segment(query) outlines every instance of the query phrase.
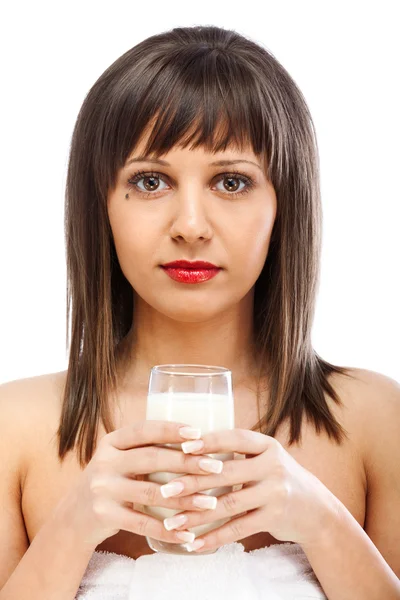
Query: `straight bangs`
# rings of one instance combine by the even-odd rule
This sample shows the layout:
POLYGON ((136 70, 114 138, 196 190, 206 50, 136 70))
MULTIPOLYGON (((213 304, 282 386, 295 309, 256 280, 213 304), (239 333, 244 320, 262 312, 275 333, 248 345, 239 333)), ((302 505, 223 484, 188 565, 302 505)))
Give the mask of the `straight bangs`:
POLYGON ((175 147, 195 149, 201 147, 213 154, 232 148, 242 151, 250 146, 255 155, 264 159, 266 177, 271 181, 271 173, 275 171, 273 178, 278 185, 282 177, 282 165, 288 163, 283 142, 282 127, 278 125, 279 115, 273 100, 273 94, 262 88, 254 73, 234 57, 205 46, 188 46, 163 59, 158 56, 151 68, 141 68, 138 64, 119 82, 108 80, 110 88, 109 101, 102 104, 103 114, 99 119, 97 151, 93 153, 97 174, 105 173, 105 179, 99 182, 99 191, 115 189, 118 171, 125 166, 126 160, 135 150, 140 140, 147 139, 142 156, 160 157, 175 147))

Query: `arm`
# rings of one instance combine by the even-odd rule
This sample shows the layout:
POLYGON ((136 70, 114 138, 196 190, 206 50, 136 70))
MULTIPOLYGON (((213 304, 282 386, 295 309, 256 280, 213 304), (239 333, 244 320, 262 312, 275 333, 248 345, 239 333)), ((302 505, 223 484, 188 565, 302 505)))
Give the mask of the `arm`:
POLYGON ((39 532, 30 545, 26 532, 21 507, 21 473, 23 469, 24 441, 27 437, 25 430, 29 425, 26 421, 24 406, 25 398, 29 398, 28 381, 20 380, 0 385, 0 575, 0 600, 20 600, 28 597, 32 600, 73 600, 90 559, 95 548, 83 547, 67 524, 63 506, 59 505, 39 532))
POLYGON ((58 509, 46 522, 39 532, 0 592, 0 600, 20 600, 28 597, 32 600, 74 600, 80 584, 94 549, 83 547, 63 518, 62 509, 58 509))
POLYGON ((373 372, 367 372, 360 392, 364 394, 362 406, 363 437, 364 443, 363 453, 368 485, 366 522, 364 530, 339 500, 336 513, 327 515, 327 527, 319 542, 312 547, 303 547, 309 561, 329 600, 400 600, 400 510, 400 385, 392 379, 373 372))

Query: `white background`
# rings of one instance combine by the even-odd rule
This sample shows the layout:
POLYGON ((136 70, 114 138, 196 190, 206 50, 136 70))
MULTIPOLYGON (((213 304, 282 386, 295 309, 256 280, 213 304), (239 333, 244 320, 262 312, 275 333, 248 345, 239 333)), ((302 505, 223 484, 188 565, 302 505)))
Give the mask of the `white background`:
POLYGON ((1 139, 0 269, 1 275, 0 312, 0 382, 64 370, 68 364, 65 344, 66 278, 63 223, 64 191, 69 144, 75 120, 86 93, 98 77, 118 56, 147 37, 176 26, 217 25, 238 31, 269 49, 293 77, 305 96, 315 122, 320 152, 324 225, 321 282, 313 331, 313 346, 322 357, 334 363, 378 371, 400 381, 400 340, 399 231, 400 204, 399 177, 400 151, 399 87, 400 39, 395 13, 399 2, 249 1, 242 3, 121 2, 80 1, 70 2, 10 2, 2 8, 1 65, 1 139))

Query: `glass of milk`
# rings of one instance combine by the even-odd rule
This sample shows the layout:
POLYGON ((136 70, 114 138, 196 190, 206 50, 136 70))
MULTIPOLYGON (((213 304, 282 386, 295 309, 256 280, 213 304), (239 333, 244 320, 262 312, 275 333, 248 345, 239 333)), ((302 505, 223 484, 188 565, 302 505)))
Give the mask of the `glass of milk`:
MULTIPOLYGON (((154 366, 151 370, 148 391, 146 420, 162 420, 185 423, 190 426, 201 429, 201 435, 211 431, 234 429, 234 401, 232 389, 232 372, 225 367, 193 364, 170 364, 154 366)), ((190 554, 183 544, 169 543, 146 537, 147 542, 154 551, 175 554, 190 554)), ((168 508, 142 505, 142 511, 160 520, 170 517, 182 511, 168 508)), ((183 473, 159 472, 146 475, 145 479, 162 485, 177 477, 185 476, 183 473)), ((190 529, 197 537, 226 523, 230 518, 216 520, 211 523, 198 526, 190 529)), ((198 492, 218 497, 232 491, 232 485, 198 492)), ((224 461, 234 459, 234 452, 221 454, 209 454, 203 455, 224 461)), ((181 443, 160 445, 181 450, 181 443)), ((194 554, 212 554, 217 550, 212 550, 194 554)))

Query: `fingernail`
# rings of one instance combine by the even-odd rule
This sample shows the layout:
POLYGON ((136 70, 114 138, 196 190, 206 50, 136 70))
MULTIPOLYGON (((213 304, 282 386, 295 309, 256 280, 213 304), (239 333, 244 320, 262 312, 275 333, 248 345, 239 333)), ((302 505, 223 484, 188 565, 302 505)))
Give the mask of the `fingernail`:
POLYGON ((215 509, 217 505, 217 498, 214 496, 210 496, 203 494, 202 495, 196 496, 193 497, 193 503, 196 507, 208 509, 215 509))
POLYGON ((185 531, 179 531, 181 532, 176 532, 176 537, 180 540, 191 543, 193 542, 195 538, 195 534, 191 532, 185 531))
POLYGON ((186 515, 182 515, 178 515, 164 519, 163 523, 165 528, 169 531, 185 524, 188 518, 186 515))
POLYGON ((181 482, 171 482, 160 487, 160 491, 163 497, 166 498, 177 495, 178 494, 184 489, 184 484, 181 482))
POLYGON ((186 439, 199 439, 201 436, 201 429, 197 428, 185 427, 181 427, 179 430, 180 435, 186 439))
POLYGON ((202 449, 204 447, 204 443, 203 440, 197 440, 193 441, 190 441, 182 443, 181 446, 184 453, 188 453, 202 449))
POLYGON ((203 458, 199 460, 199 465, 201 469, 207 472, 216 473, 221 473, 223 468, 223 462, 219 460, 211 459, 207 458, 203 458))
POLYGON ((188 551, 189 552, 193 552, 191 551, 199 549, 204 546, 205 542, 204 540, 199 539, 197 540, 196 540, 192 543, 188 543, 184 544, 184 546, 188 551))

